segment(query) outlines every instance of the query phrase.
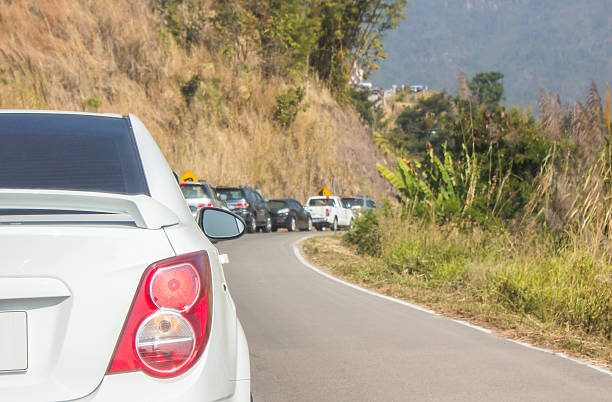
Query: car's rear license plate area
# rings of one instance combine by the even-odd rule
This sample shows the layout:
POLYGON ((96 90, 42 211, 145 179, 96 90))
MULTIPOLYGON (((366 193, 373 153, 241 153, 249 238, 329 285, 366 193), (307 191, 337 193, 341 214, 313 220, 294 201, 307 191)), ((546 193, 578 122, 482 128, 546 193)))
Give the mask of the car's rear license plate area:
POLYGON ((27 370, 28 357, 27 344, 27 313, 23 311, 12 311, 8 312, 0 312, 0 372, 15 371, 22 371, 27 370))

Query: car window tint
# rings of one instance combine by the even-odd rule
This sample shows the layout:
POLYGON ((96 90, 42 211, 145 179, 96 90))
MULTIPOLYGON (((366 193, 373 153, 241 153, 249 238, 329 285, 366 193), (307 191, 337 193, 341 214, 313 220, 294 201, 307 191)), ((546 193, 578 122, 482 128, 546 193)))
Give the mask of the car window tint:
POLYGON ((113 193, 131 195, 149 193, 138 151, 127 119, 88 115, 39 113, 0 113, 0 188, 89 191, 113 193))
POLYGON ((226 195, 226 199, 231 201, 232 200, 241 200, 245 198, 241 189, 217 189, 218 194, 222 194, 226 195))
POLYGON ((276 200, 272 200, 269 202, 269 206, 271 210, 278 210, 286 207, 287 206, 285 202, 284 201, 276 200))
POLYGON ((309 206, 333 206, 333 200, 331 199, 310 199, 309 204, 309 206))
POLYGON ((371 208, 375 208, 376 207, 375 202, 371 200, 367 200, 367 206, 371 208))
POLYGON ((185 198, 188 199, 202 198, 204 195, 203 191, 201 186, 197 185, 189 185, 181 184, 181 189, 185 198))
POLYGON ((342 198, 342 200, 349 208, 353 206, 361 206, 362 204, 362 203, 361 199, 357 198, 349 197, 344 197, 346 198, 342 198))

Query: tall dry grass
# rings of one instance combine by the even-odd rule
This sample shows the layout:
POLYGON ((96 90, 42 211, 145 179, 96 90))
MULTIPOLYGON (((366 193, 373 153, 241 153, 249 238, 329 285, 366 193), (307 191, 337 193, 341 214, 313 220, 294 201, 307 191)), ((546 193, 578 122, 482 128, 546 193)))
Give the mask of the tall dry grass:
POLYGON ((282 129, 272 120, 276 95, 290 84, 277 77, 264 77, 256 68, 238 74, 230 59, 224 57, 212 46, 207 46, 214 38, 212 27, 205 28, 202 34, 211 38, 186 49, 178 44, 162 23, 152 1, 131 2, 112 0, 102 3, 89 0, 0 0, 0 108, 80 110, 99 112, 134 113, 143 120, 157 141, 173 169, 180 173, 190 168, 198 176, 215 184, 257 186, 268 196, 292 196, 303 200, 324 184, 336 193, 365 193, 377 197, 389 190, 373 168, 377 158, 375 146, 353 110, 338 105, 323 85, 312 79, 299 84, 306 87, 306 111, 300 112, 289 130, 282 129), (180 87, 197 74, 202 78, 191 104, 185 103, 180 87))
MULTIPOLYGON (((544 132, 556 144, 543 168, 538 185, 525 216, 532 216, 535 211, 537 217, 542 217, 551 229, 566 234, 569 238, 568 245, 577 251, 584 252, 612 263, 612 155, 610 151, 612 143, 612 137, 606 122, 606 112, 594 83, 589 90, 585 105, 578 102, 572 107, 567 105, 563 107, 558 97, 544 92, 540 99, 540 111, 544 132)), ((607 101, 605 106, 609 112, 610 105, 607 101)))

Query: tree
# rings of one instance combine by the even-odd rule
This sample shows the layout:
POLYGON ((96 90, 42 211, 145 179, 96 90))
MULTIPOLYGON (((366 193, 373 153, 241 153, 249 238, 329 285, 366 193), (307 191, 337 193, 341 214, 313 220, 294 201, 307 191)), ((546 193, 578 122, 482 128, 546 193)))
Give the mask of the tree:
POLYGON ((491 111, 496 109, 499 105, 500 101, 504 100, 504 89, 503 84, 501 81, 505 76, 500 72, 492 71, 490 72, 485 72, 477 73, 472 79, 468 85, 470 90, 479 104, 484 105, 491 111))
POLYGON ((401 19, 405 18, 403 12, 407 4, 406 0, 354 0, 350 1, 342 0, 313 0, 314 16, 320 20, 319 36, 310 58, 311 65, 320 77, 328 82, 335 95, 341 100, 346 97, 346 91, 352 67, 356 62, 364 71, 364 76, 368 76, 370 72, 378 67, 377 62, 381 59, 386 57, 382 44, 382 40, 386 31, 396 27, 401 19))
POLYGON ((309 57, 318 38, 319 24, 318 18, 314 16, 311 1, 307 0, 265 0, 262 9, 262 14, 258 16, 261 22, 259 30, 262 41, 264 72, 278 74, 292 78, 308 72, 309 57))
POLYGON ((452 109, 451 101, 445 92, 441 92, 426 98, 420 98, 415 106, 408 107, 397 117, 396 121, 399 131, 392 135, 391 142, 399 148, 415 152, 422 153, 426 150, 428 142, 435 149, 439 149, 443 143, 447 141, 449 125, 452 123, 452 116, 450 116, 452 109))

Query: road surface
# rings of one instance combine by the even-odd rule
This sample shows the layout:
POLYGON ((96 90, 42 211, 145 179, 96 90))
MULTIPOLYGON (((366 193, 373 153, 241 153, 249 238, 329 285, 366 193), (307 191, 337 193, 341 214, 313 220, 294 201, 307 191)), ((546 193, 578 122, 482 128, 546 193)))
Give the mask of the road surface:
POLYGON ((365 293, 320 275, 300 262, 294 253, 294 243, 308 234, 281 232, 247 235, 237 240, 219 244, 219 251, 229 253, 230 262, 225 268, 226 277, 248 340, 251 354, 252 390, 255 401, 591 401, 612 401, 612 377, 587 366, 545 352, 534 350, 442 317, 434 315, 365 293))

